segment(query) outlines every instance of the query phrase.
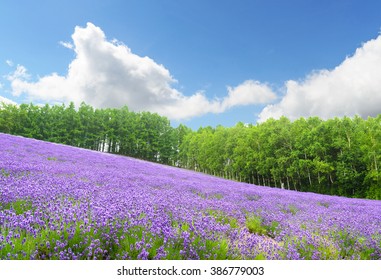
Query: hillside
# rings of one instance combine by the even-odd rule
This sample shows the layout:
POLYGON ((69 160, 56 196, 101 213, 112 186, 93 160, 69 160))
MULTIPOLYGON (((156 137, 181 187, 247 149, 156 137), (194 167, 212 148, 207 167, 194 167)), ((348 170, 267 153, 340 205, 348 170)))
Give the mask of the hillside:
POLYGON ((231 181, 191 171, 131 158, 4 134, 0 135, 0 259, 381 259, 381 201, 338 197, 259 186, 231 181))
POLYGON ((277 120, 270 119, 263 123, 249 124, 238 123, 233 127, 200 127, 196 132, 181 124, 177 128, 172 127, 169 120, 162 116, 148 112, 135 113, 125 106, 119 109, 114 108, 96 109, 82 102, 78 109, 72 102, 68 105, 38 106, 32 104, 8 105, 0 103, 0 132, 126 156, 202 172, 228 179, 259 185, 290 189, 299 191, 358 198, 377 199, 381 200, 381 139, 381 115, 364 119, 357 116, 352 118, 346 117, 323 120, 317 117, 302 118, 292 121, 284 116, 277 120))

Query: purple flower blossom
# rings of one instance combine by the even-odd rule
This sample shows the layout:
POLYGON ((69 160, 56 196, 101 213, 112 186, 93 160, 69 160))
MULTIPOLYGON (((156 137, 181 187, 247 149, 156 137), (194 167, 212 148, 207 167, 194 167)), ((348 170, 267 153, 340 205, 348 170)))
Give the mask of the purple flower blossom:
POLYGON ((16 256, 31 259, 149 259, 169 259, 173 258, 192 259, 210 259, 229 258, 252 259, 256 258, 277 259, 357 259, 362 258, 381 259, 381 202, 361 199, 353 199, 290 191, 239 183, 207 175, 129 158, 8 135, 0 134, 0 171, 0 259, 12 259, 16 256), (248 217, 255 217, 256 224, 248 229, 248 217), (14 244, 20 244, 26 247, 20 252, 14 244))

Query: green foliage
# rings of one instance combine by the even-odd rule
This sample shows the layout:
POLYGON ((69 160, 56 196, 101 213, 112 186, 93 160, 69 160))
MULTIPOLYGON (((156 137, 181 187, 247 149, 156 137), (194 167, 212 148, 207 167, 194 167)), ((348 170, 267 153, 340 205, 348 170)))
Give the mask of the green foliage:
POLYGON ((231 228, 239 228, 239 224, 237 219, 228 215, 224 212, 223 211, 215 210, 210 209, 210 210, 207 211, 207 215, 213 216, 216 220, 217 222, 222 224, 225 225, 229 224, 231 228))
POLYGON ((340 253, 337 247, 335 247, 328 236, 320 236, 316 237, 314 241, 308 240, 304 237, 302 238, 290 237, 286 239, 285 243, 286 253, 291 247, 296 250, 300 257, 306 260, 310 260, 317 257, 322 260, 335 260, 340 259, 340 253), (319 239, 320 241, 315 240, 319 239))
POLYGON ((323 207, 328 208, 329 207, 329 203, 327 202, 320 202, 317 204, 323 207))
POLYGON ((265 235, 269 237, 274 238, 277 234, 279 231, 278 227, 280 222, 276 221, 271 221, 271 223, 267 222, 265 223, 263 219, 260 215, 254 214, 248 214, 246 218, 246 227, 249 231, 251 233, 259 235, 265 235))
POLYGON ((366 239, 360 236, 356 236, 345 230, 339 230, 332 234, 334 239, 340 240, 339 244, 340 246, 339 250, 339 254, 341 258, 350 258, 350 256, 355 256, 357 251, 358 259, 367 260, 372 259, 372 254, 375 250, 367 247, 366 239))
POLYGON ((28 211, 33 209, 31 201, 27 199, 18 199, 18 200, 11 202, 3 204, 0 204, 0 210, 4 210, 9 209, 7 210, 13 209, 13 211, 17 214, 15 215, 20 215, 28 211))
POLYGON ((50 161, 57 161, 57 158, 55 157, 48 157, 47 159, 50 161))
MULTIPOLYGON (((126 106, 119 109, 94 109, 83 102, 77 110, 73 102, 67 106, 63 105, 45 106, 41 107, 31 104, 22 104, 18 106, 7 104, 0 105, 0 132, 7 133, 75 146, 105 152, 120 154, 140 158, 165 164, 180 165, 179 155, 179 148, 185 136, 191 130, 182 125, 177 130, 172 128, 167 118, 147 112, 138 113, 130 112, 126 106)), ((57 157, 49 157, 48 160, 56 161, 57 157)))
POLYGON ((246 218, 246 226, 250 233, 261 235, 265 235, 267 234, 267 230, 265 226, 263 224, 262 218, 259 216, 255 215, 251 215, 246 218))
POLYGON ((272 221, 270 225, 265 226, 267 233, 268 236, 273 238, 278 234, 279 230, 278 225, 279 227, 279 222, 277 221, 272 221))
MULTIPOLYGON (((235 127, 227 128, 219 126, 215 129, 210 127, 201 128, 197 131, 189 133, 184 137, 180 150, 185 167, 230 179, 256 184, 293 190, 314 192, 332 195, 377 199, 381 199, 381 172, 380 168, 381 152, 381 114, 375 118, 369 118, 365 120, 357 116, 353 118, 336 118, 324 121, 317 117, 301 118, 293 122, 283 116, 278 120, 270 119, 265 122, 255 125, 245 125, 239 122, 235 127)), ((297 209, 290 209, 291 213, 297 209)))
POLYGON ((381 200, 381 187, 376 185, 371 185, 366 193, 366 197, 370 199, 372 199, 381 200))
POLYGON ((0 170, 0 174, 5 177, 9 177, 10 176, 10 172, 6 170, 3 168, 0 170))
POLYGON ((266 260, 266 258, 263 253, 259 253, 254 259, 255 260, 266 260))
POLYGON ((294 205, 291 204, 289 205, 285 208, 281 210, 285 213, 289 213, 293 215, 297 215, 295 214, 300 210, 294 205))

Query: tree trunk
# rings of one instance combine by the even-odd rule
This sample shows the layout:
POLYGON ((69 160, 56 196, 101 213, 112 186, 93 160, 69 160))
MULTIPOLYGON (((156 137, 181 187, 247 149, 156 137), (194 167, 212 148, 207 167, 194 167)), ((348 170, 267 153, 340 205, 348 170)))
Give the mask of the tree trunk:
POLYGON ((290 188, 289 177, 287 176, 286 175, 287 181, 288 190, 290 190, 290 188))

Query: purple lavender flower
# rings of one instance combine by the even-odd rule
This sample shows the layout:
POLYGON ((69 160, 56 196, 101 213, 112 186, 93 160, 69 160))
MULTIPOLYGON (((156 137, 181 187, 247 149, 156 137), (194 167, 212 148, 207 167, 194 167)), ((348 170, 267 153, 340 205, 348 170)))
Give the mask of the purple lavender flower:
POLYGON ((0 259, 24 258, 31 259, 237 259, 381 259, 381 201, 353 199, 308 193, 303 193, 239 183, 190 171, 124 157, 14 136, 0 134, 0 170, 4 170, 0 175, 0 259), (253 216, 255 224, 247 226, 253 216), (24 249, 17 251, 20 246, 24 249))

